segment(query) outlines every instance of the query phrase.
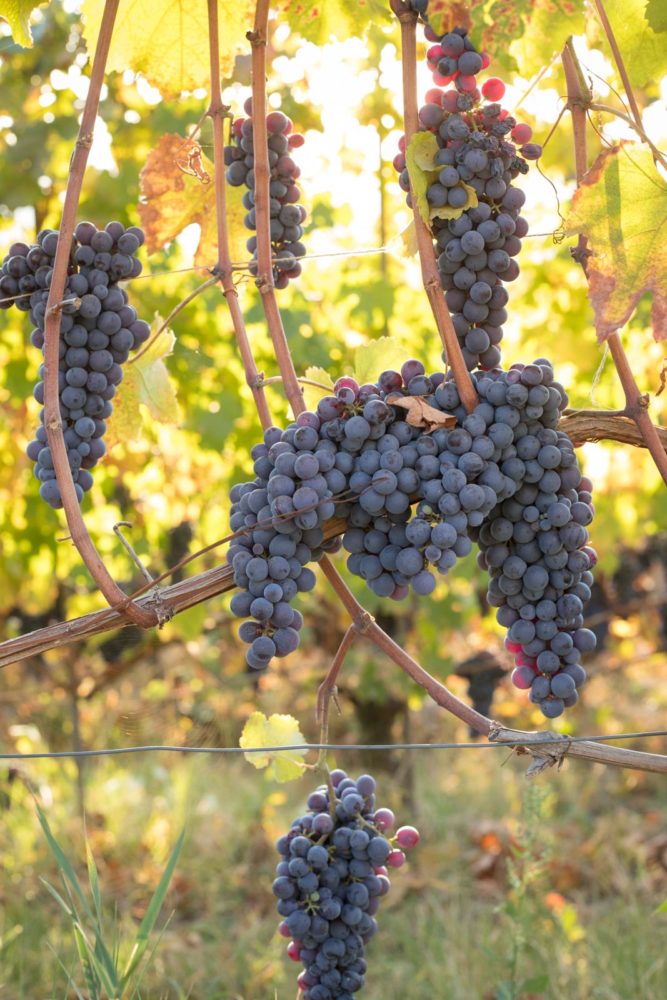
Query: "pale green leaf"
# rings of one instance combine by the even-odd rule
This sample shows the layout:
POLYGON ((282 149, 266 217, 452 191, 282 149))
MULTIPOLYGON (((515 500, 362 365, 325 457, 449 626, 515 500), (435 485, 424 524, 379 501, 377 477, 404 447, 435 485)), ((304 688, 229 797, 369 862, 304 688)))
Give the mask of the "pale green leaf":
MULTIPOLYGON (((121 441, 134 440, 140 437, 142 425, 140 407, 144 405, 152 417, 160 423, 177 424, 181 418, 175 390, 168 373, 164 360, 172 351, 175 340, 173 332, 167 327, 149 347, 147 351, 125 366, 124 379, 114 400, 114 410, 108 422, 108 442, 109 448, 121 441)), ((156 313, 151 329, 151 338, 162 324, 161 317, 156 313)))
POLYGON ((646 6, 645 17, 652 30, 656 33, 662 33, 667 32, 667 5, 664 0, 649 0, 646 6))
POLYGON ((353 375, 360 385, 366 383, 374 383, 382 372, 391 369, 399 370, 405 359, 405 348, 396 338, 388 337, 382 337, 358 348, 355 354, 354 370, 353 375))
POLYGON ((32 47, 33 43, 30 27, 30 18, 32 11, 41 5, 33 0, 0 0, 0 17, 7 21, 10 27, 14 41, 24 47, 32 47))
POLYGON ((326 369, 314 366, 305 370, 305 378, 321 384, 324 388, 306 384, 302 384, 302 389, 306 408, 313 411, 317 409, 317 404, 324 395, 332 394, 334 383, 326 369))
POLYGON ((406 149, 406 162, 410 181, 411 189, 417 209, 424 222, 428 225, 430 220, 430 207, 426 194, 429 186, 438 175, 434 174, 435 166, 435 157, 439 149, 438 143, 434 134, 428 131, 414 133, 406 149))
MULTIPOLYGON (((291 746, 306 743, 297 721, 290 715, 274 714, 267 718, 263 713, 257 711, 250 716, 245 725, 239 741, 240 747, 272 747, 284 745, 291 746)), ((291 750, 289 751, 269 751, 265 753, 245 753, 245 758, 257 769, 269 768, 269 773, 279 782, 294 780, 302 775, 304 766, 301 759, 307 751, 291 750)))
MULTIPOLYGON (((203 87, 210 88, 207 1, 200 0, 121 0, 112 37, 107 66, 109 70, 139 72, 166 97, 203 87)), ((250 0, 218 0, 218 13, 220 29, 220 59, 222 77, 228 77, 233 70, 235 54, 250 50, 245 34, 252 26, 255 4, 250 0)), ((98 37, 106 0, 84 0, 82 7, 85 39, 91 59, 98 37)))
POLYGON ((418 252, 418 247, 416 235, 416 228, 413 218, 406 228, 402 230, 398 237, 393 239, 390 244, 391 251, 401 257, 415 257, 418 252))
MULTIPOLYGON (((667 70, 667 46, 664 39, 658 36, 645 16, 646 0, 605 0, 605 9, 624 61, 631 85, 642 88, 651 82, 657 84, 667 70)), ((663 13, 665 9, 664 0, 662 0, 663 13)))
POLYGON ((655 914, 663 913, 667 913, 667 899, 665 899, 658 907, 655 912, 657 913, 655 914))
POLYGON ((626 323, 641 297, 647 292, 653 292, 652 316, 654 336, 658 340, 667 338, 667 183, 657 171, 650 150, 642 145, 627 143, 604 151, 592 166, 574 197, 566 225, 567 235, 583 234, 587 237, 592 255, 588 262, 590 297, 595 313, 598 338, 603 340, 626 323))

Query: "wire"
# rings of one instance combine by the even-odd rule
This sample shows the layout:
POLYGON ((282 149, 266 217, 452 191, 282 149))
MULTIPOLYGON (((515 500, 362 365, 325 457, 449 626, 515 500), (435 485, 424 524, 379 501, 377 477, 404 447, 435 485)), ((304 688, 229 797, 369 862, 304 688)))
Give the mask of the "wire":
POLYGON ((72 751, 21 753, 0 753, 0 760, 53 759, 111 756, 148 752, 169 752, 207 754, 244 754, 318 750, 337 751, 450 750, 485 749, 522 746, 537 744, 542 745, 560 744, 564 739, 570 743, 589 742, 605 742, 667 736, 667 730, 626 733, 596 736, 568 737, 562 734, 546 735, 538 740, 513 740, 484 743, 405 743, 383 744, 337 744, 307 743, 276 746, 254 747, 195 747, 172 745, 152 745, 72 751))

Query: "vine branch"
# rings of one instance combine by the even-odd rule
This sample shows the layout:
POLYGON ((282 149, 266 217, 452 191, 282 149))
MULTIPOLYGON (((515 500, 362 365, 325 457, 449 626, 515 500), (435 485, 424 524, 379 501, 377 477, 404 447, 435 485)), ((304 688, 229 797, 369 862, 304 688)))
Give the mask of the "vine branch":
POLYGON ((93 59, 89 85, 78 135, 70 164, 45 318, 44 337, 44 380, 45 386, 44 419, 48 442, 52 454, 57 481, 71 538, 98 587, 110 605, 119 608, 125 616, 142 628, 154 626, 158 620, 155 614, 134 604, 123 592, 110 575, 88 533, 77 496, 67 455, 60 412, 58 379, 59 367, 60 318, 78 206, 88 157, 90 151, 108 54, 119 0, 109 0, 104 7, 99 36, 93 59))
MULTIPOLYGON (((625 398, 624 415, 634 420, 641 436, 663 480, 667 486, 667 455, 657 429, 651 421, 648 411, 649 397, 639 390, 618 332, 614 331, 606 340, 619 377, 625 398)), ((570 37, 563 48, 562 59, 568 90, 568 106, 572 117, 577 187, 581 184, 588 168, 586 132, 586 105, 590 97, 590 92, 583 81, 583 75, 570 37)), ((588 258, 592 255, 585 234, 580 234, 573 255, 588 279, 588 258)), ((599 10, 602 5, 595 0, 599 10)))
MULTIPOLYGON (((472 412, 479 402, 477 393, 462 355, 458 340, 444 296, 437 267, 432 237, 420 213, 413 192, 412 199, 415 232, 424 287, 431 307, 447 360, 452 369, 461 400, 467 411, 472 412)), ((401 35, 401 53, 403 85, 404 126, 406 147, 418 129, 417 76, 416 61, 416 31, 417 15, 400 0, 391 0, 391 8, 400 23, 401 35)))
POLYGON ((227 302, 237 343, 242 360, 246 381, 250 388, 263 430, 272 425, 268 405, 250 345, 236 287, 233 282, 233 270, 230 255, 226 198, 224 159, 224 121, 230 109, 222 102, 219 48, 219 24, 217 0, 207 0, 209 34, 210 90, 209 105, 206 114, 212 122, 216 222, 218 249, 217 275, 227 302))

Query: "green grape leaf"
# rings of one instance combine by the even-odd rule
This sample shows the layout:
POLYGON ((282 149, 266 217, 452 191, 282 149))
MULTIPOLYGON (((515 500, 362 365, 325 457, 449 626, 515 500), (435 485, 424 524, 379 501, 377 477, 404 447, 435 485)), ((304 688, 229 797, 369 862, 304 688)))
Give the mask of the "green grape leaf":
POLYGON ((435 157, 439 150, 438 142, 434 134, 428 131, 414 133, 406 149, 406 162, 410 180, 411 188, 420 216, 428 226, 430 219, 430 207, 426 195, 429 186, 437 175, 435 168, 435 157))
MULTIPOLYGON (((195 255, 195 264, 210 267, 216 263, 218 255, 213 174, 213 163, 202 153, 198 144, 174 134, 166 134, 148 155, 140 176, 141 201, 138 207, 141 224, 145 232, 147 252, 153 253, 162 248, 182 232, 189 224, 196 223, 200 228, 200 239, 195 255)), ((229 232, 231 260, 240 262, 248 257, 243 230, 244 209, 242 205, 242 193, 240 188, 227 186, 227 221, 229 232)))
MULTIPOLYGON (((122 72, 128 69, 140 73, 166 97, 209 86, 208 18, 206 0, 171 0, 167 3, 153 0, 121 0, 110 46, 107 69, 122 72)), ((250 0, 218 0, 221 74, 224 78, 232 74, 236 53, 247 50, 246 32, 251 29, 255 4, 250 0)), ((84 36, 91 59, 97 42, 106 0, 84 0, 82 7, 84 36)))
POLYGON ((573 199, 571 212, 566 222, 566 234, 571 235, 584 234, 594 255, 588 260, 590 296, 595 313, 598 338, 601 342, 626 323, 641 297, 647 292, 653 292, 652 319, 655 340, 667 338, 667 184, 657 171, 650 150, 640 145, 625 143, 603 151, 590 169, 573 199))
POLYGON ((645 12, 645 17, 650 26, 655 33, 662 33, 667 32, 667 7, 663 0, 648 0, 645 12))
POLYGON ((334 382, 329 374, 325 369, 313 366, 306 369, 304 377, 312 381, 317 382, 326 387, 326 389, 319 388, 316 386, 305 384, 301 386, 303 392, 304 400, 307 409, 313 411, 317 409, 317 404, 322 397, 333 393, 334 382))
POLYGON ((281 22, 286 21, 291 29, 306 39, 317 44, 323 44, 329 41, 332 36, 342 40, 352 36, 359 37, 368 26, 389 21, 391 16, 388 3, 383 0, 277 0, 275 7, 281 22))
MULTIPOLYGON (((652 82, 657 82, 667 72, 667 47, 662 39, 658 38, 650 22, 645 16, 646 0, 605 0, 605 9, 610 22, 632 86, 643 87, 652 82)), ((664 0, 662 0, 662 12, 664 21, 665 9, 664 0)))
POLYGON ((355 358, 353 376, 360 385, 367 383, 374 383, 381 372, 391 369, 399 370, 405 359, 405 348, 397 338, 389 337, 382 337, 358 348, 355 354, 355 358))
POLYGON ((0 18, 6 20, 10 27, 14 41, 19 45, 27 48, 32 47, 33 41, 30 26, 30 16, 33 10, 40 6, 40 2, 34 2, 34 0, 0 0, 0 18))
MULTIPOLYGON (((239 740, 239 747, 272 747, 284 745, 291 746, 306 743, 296 719, 289 715, 273 714, 267 718, 263 713, 256 711, 248 719, 239 740)), ((269 751, 265 753, 253 752, 244 754, 246 760, 258 769, 270 768, 268 772, 277 782, 286 782, 298 778, 302 775, 305 766, 301 758, 305 756, 307 750, 291 750, 289 751, 269 751)))
POLYGON ((665 899, 658 907, 655 911, 656 914, 667 913, 667 899, 665 899))
POLYGON ((539 71, 563 45, 570 34, 584 31, 585 26, 584 9, 584 0, 473 0, 472 12, 474 24, 483 26, 473 29, 473 38, 480 49, 487 51, 492 60, 491 72, 520 70, 522 76, 529 77, 539 71))
MULTIPOLYGON (((174 333, 167 327, 146 351, 125 367, 124 380, 114 400, 114 409, 108 423, 108 448, 121 441, 134 440, 140 436, 142 424, 140 406, 144 405, 153 418, 160 423, 177 424, 181 419, 175 390, 168 373, 164 360, 172 352, 175 341, 174 333)), ((156 313, 151 330, 151 338, 162 325, 162 318, 156 313)))

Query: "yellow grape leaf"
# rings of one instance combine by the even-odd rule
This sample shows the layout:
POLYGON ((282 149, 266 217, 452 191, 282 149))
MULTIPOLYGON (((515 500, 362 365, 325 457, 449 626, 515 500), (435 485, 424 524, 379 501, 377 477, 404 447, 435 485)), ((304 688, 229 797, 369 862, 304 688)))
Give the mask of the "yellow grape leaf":
POLYGON ((408 144, 406 151, 406 162, 410 180, 411 189, 420 215, 424 222, 428 225, 430 220, 430 208, 426 195, 428 188, 434 179, 435 163, 435 157, 439 149, 436 137, 429 131, 415 133, 408 144))
POLYGON ((654 338, 659 341, 667 338, 667 183, 657 171, 650 150, 642 145, 625 143, 602 152, 588 172, 573 199, 571 212, 566 222, 566 234, 571 235, 582 234, 586 236, 593 255, 588 260, 590 298, 594 309, 598 339, 602 341, 626 323, 641 297, 647 292, 653 292, 652 319, 654 338))
POLYGON ((417 255, 418 249, 415 224, 413 219, 404 230, 402 230, 398 237, 391 241, 390 246, 391 250, 397 253, 399 257, 413 257, 417 255))
POLYGON ((439 218, 447 220, 457 218, 467 209, 477 207, 478 203, 478 198, 477 194, 473 188, 463 182, 461 182, 455 186, 464 189, 467 193, 467 200, 462 207, 456 208, 449 205, 430 209, 430 219, 439 218))
MULTIPOLYGON (((175 391, 163 360, 172 352, 175 341, 174 333, 167 327, 145 353, 125 366, 123 381, 114 400, 114 410, 108 422, 108 448, 122 441, 133 440, 140 436, 142 424, 140 406, 145 406, 153 418, 160 423, 174 424, 180 422, 180 413, 175 391)), ((156 313, 151 329, 151 337, 163 323, 161 317, 156 313)))
POLYGON ((301 387, 303 392, 305 406, 308 410, 315 411, 319 401, 323 396, 332 394, 334 383, 329 374, 325 369, 313 366, 306 369, 304 377, 311 380, 322 384, 327 389, 323 389, 303 383, 301 387))
POLYGON ((362 35, 367 26, 380 25, 389 21, 392 15, 386 0, 278 0, 273 6, 277 10, 279 24, 287 23, 292 32, 311 42, 324 45, 333 36, 341 40, 362 35))
POLYGON ((405 418, 407 423, 412 426, 424 429, 425 433, 429 433, 440 428, 450 428, 456 425, 456 417, 445 413, 429 405, 423 397, 411 396, 407 397, 395 394, 387 397, 386 403, 405 409, 407 413, 405 418))
POLYGON ((360 385, 367 383, 375 383, 380 373, 390 369, 399 370, 405 359, 405 350, 397 339, 392 337, 382 337, 358 348, 355 354, 355 358, 353 376, 360 385))
POLYGON ((30 14, 41 4, 32 0, 0 0, 0 18, 6 20, 10 27, 14 41, 23 47, 32 47, 33 43, 30 27, 30 14))
MULTIPOLYGON (((263 713, 256 711, 248 719, 239 740, 239 747, 271 747, 285 745, 291 746, 306 743, 297 721, 291 715, 273 714, 267 718, 263 713)), ((246 760, 258 769, 269 768, 269 772, 278 782, 286 782, 302 776, 305 765, 301 759, 306 754, 306 750, 291 750, 289 751, 271 751, 264 753, 244 753, 246 760)))
MULTIPOLYGON (((196 222, 200 227, 200 239, 195 255, 195 265, 214 266, 218 259, 214 185, 212 181, 213 165, 199 150, 193 162, 193 143, 178 135, 164 134, 156 148, 150 151, 140 176, 141 201, 138 207, 142 227, 145 231, 147 252, 153 253, 165 246, 191 224, 196 222)), ((242 192, 240 188, 227 185, 227 221, 229 233, 231 261, 238 262, 248 259, 243 224, 246 211, 242 205, 242 192)))
MULTIPOLYGON (((176 96, 183 91, 209 87, 208 17, 206 0, 120 0, 107 65, 108 69, 122 72, 128 69, 142 74, 165 97, 176 96)), ((232 74, 236 52, 250 50, 245 33, 252 28, 255 4, 252 0, 218 0, 221 74, 225 78, 232 74)), ((96 45, 106 0, 84 0, 82 7, 84 36, 91 59, 96 45)))

